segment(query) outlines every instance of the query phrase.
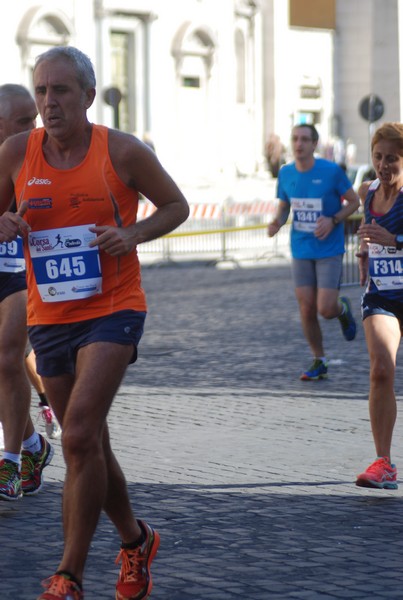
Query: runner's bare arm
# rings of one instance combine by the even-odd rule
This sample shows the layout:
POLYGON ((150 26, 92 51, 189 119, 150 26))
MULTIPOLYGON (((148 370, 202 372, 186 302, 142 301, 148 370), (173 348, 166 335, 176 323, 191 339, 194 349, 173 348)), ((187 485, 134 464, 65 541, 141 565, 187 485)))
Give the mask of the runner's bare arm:
POLYGON ((17 213, 8 211, 14 197, 14 182, 17 176, 22 163, 25 151, 27 135, 24 133, 12 137, 6 140, 0 147, 0 242, 8 242, 14 240, 19 235, 25 235, 29 232, 29 227, 23 217, 27 209, 26 203, 22 203, 17 213))
POLYGON ((268 224, 268 236, 273 237, 287 221, 290 211, 290 203, 279 199, 278 202, 277 210, 275 218, 268 224))

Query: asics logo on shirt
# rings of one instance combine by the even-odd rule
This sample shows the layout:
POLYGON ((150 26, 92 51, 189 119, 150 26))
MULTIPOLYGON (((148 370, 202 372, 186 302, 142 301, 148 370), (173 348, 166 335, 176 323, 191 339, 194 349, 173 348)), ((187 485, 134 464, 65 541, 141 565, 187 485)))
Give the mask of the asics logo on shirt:
POLYGON ((27 183, 28 186, 37 185, 51 185, 52 182, 48 179, 42 179, 34 177, 32 177, 27 183))

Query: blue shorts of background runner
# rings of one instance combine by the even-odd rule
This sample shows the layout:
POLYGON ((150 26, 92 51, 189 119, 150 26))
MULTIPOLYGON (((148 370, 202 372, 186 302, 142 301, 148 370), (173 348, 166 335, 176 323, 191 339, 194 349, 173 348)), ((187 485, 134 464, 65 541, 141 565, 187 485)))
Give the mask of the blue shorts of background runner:
POLYGON ((95 342, 109 342, 124 345, 133 345, 133 354, 128 364, 134 363, 137 358, 137 347, 143 333, 146 312, 123 310, 107 316, 73 323, 49 325, 37 325, 28 327, 29 338, 35 353, 38 374, 45 377, 52 377, 64 374, 74 374, 78 349, 95 342))
POLYGON ((399 300, 388 299, 378 294, 369 293, 364 293, 361 300, 361 310, 362 320, 364 320, 370 316, 379 314, 394 317, 399 321, 400 326, 400 330, 403 336, 403 303, 399 300))
POLYGON ((17 292, 22 291, 27 289, 26 279, 26 275, 25 270, 17 273, 0 273, 0 303, 9 296, 17 292))

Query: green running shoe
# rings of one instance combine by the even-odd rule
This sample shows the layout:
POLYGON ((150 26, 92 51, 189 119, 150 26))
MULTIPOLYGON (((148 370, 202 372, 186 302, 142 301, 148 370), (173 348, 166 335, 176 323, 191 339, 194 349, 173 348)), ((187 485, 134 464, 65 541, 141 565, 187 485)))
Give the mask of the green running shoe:
POLYGON ((301 374, 300 379, 303 381, 319 380, 322 379, 327 378, 328 363, 327 361, 323 361, 319 358, 315 358, 308 370, 301 374))
POLYGON ((42 474, 43 470, 51 461, 54 453, 54 449, 51 445, 43 436, 39 434, 41 441, 41 448, 40 452, 32 453, 26 450, 22 450, 21 457, 22 463, 21 467, 22 489, 24 495, 34 495, 39 492, 43 484, 43 478, 42 474))
POLYGON ((20 499, 22 496, 22 492, 21 475, 18 468, 18 465, 12 461, 6 459, 0 460, 0 500, 13 501, 20 499))
POLYGON ((338 317, 342 330, 343 335, 346 340, 351 342, 356 336, 356 323, 351 310, 351 305, 349 299, 346 297, 340 297, 341 304, 342 304, 344 309, 342 314, 338 317))

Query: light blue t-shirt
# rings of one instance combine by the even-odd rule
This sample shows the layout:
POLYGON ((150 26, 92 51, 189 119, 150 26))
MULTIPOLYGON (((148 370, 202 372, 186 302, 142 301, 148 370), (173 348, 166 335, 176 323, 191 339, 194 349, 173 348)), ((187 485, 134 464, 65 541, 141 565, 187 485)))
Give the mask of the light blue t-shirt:
POLYGON ((331 217, 341 209, 341 198, 352 186, 350 181, 341 167, 337 164, 324 159, 315 159, 315 164, 309 171, 301 172, 297 170, 294 162, 283 166, 278 174, 277 197, 281 200, 290 203, 292 210, 291 251, 293 257, 299 259, 320 259, 345 253, 344 240, 344 228, 343 223, 338 224, 324 240, 318 240, 313 233, 317 219, 320 215, 331 217))

